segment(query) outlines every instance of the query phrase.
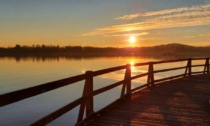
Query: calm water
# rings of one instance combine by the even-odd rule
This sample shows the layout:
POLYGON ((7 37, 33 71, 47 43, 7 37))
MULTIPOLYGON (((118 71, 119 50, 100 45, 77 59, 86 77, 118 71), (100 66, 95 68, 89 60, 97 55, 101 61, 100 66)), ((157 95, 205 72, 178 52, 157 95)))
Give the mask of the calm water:
MULTIPOLYGON (((29 87, 56 80, 65 78, 76 75, 81 74, 88 70, 96 70, 122 65, 129 63, 132 64, 142 62, 154 61, 158 61, 158 58, 129 57, 112 57, 90 58, 67 58, 63 57, 57 58, 37 58, 33 57, 23 58, 7 58, 0 58, 0 94, 2 94, 13 91, 29 87)), ((28 125, 46 115, 80 97, 83 91, 84 81, 77 83, 73 85, 63 87, 45 94, 39 95, 32 98, 28 99, 0 108, 0 126, 7 126, 28 125)), ((107 92, 94 97, 94 103, 96 103, 94 110, 96 111, 106 105, 120 96, 121 87, 120 86, 107 92)), ((123 79, 125 71, 121 70, 123 71, 119 71, 107 74, 94 78, 94 89, 96 89, 113 83, 123 79)), ((49 124, 54 126, 59 125, 73 125, 76 120, 78 108, 76 108, 49 124)), ((184 72, 184 70, 176 70, 176 71, 159 74, 155 74, 155 79, 161 78, 173 75, 176 75, 184 72)), ((186 62, 180 62, 178 63, 174 63, 169 65, 165 64, 154 66, 155 69, 160 69, 186 65, 186 62)), ((147 72, 148 67, 145 66, 141 67, 132 67, 132 75, 143 73, 147 72)), ((142 84, 146 84, 146 77, 132 81, 132 88, 136 87, 142 84)), ((204 61, 199 61, 194 64, 199 64, 204 63, 204 61)), ((197 68, 192 70, 198 70, 202 71, 204 68, 197 68)))

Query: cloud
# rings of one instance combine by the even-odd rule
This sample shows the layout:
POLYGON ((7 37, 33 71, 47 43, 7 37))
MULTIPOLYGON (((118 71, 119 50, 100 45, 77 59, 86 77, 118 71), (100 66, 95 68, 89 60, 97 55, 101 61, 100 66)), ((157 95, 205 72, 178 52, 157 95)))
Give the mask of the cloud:
POLYGON ((113 19, 120 20, 130 20, 138 17, 142 15, 139 13, 134 13, 136 14, 131 14, 122 16, 120 17, 115 18, 113 19))
POLYGON ((190 11, 199 11, 204 10, 202 11, 207 10, 210 8, 210 4, 203 4, 205 5, 196 6, 188 7, 184 7, 180 8, 170 9, 158 11, 154 11, 145 13, 144 16, 156 16, 168 14, 177 13, 185 12, 190 11))
POLYGON ((124 34, 112 34, 107 36, 117 36, 115 37, 120 36, 132 36, 130 35, 137 36, 142 36, 150 34, 147 32, 141 32, 143 33, 138 33, 124 34))
POLYGON ((201 33, 203 34, 199 34, 190 36, 184 36, 182 37, 186 39, 199 38, 209 38, 210 37, 210 33, 201 33))
POLYGON ((147 15, 154 16, 153 18, 145 19, 145 20, 134 23, 125 24, 119 25, 115 25, 102 28, 94 29, 93 31, 83 34, 83 36, 87 36, 104 35, 112 35, 118 33, 128 32, 135 31, 140 31, 158 29, 173 28, 178 27, 197 26, 206 25, 210 25, 210 4, 205 4, 205 5, 182 8, 172 9, 159 11, 153 12, 148 12, 144 14, 147 15))
POLYGON ((210 33, 206 33, 204 34, 199 34, 200 37, 210 37, 210 33))
POLYGON ((196 38, 198 36, 183 36, 184 39, 189 39, 196 38))
POLYGON ((171 9, 156 11, 147 12, 143 14, 139 13, 132 14, 126 15, 119 17, 113 19, 124 20, 130 20, 138 17, 142 17, 157 16, 171 14, 175 13, 179 13, 189 11, 198 11, 202 10, 204 11, 209 9, 210 7, 210 3, 209 5, 208 3, 203 5, 197 6, 187 7, 183 7, 179 8, 171 9))

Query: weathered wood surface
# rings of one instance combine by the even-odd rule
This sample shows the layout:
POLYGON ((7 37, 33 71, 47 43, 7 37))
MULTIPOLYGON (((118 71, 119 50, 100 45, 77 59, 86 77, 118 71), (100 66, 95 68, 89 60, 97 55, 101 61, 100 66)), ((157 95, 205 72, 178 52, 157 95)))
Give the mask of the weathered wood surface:
POLYGON ((131 99, 122 102, 124 104, 118 104, 112 107, 108 110, 102 112, 97 115, 88 121, 86 125, 95 126, 132 126, 147 125, 152 126, 175 125, 180 126, 178 125, 197 126, 210 126, 210 107, 209 103, 210 93, 210 75, 199 75, 195 76, 184 78, 186 79, 181 79, 163 83, 158 85, 151 89, 150 88, 146 88, 136 93, 132 94, 131 99))

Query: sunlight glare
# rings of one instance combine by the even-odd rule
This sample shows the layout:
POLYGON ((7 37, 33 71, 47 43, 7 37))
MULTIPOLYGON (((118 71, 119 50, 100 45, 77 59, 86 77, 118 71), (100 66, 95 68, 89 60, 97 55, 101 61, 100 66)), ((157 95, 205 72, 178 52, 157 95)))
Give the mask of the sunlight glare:
POLYGON ((136 41, 136 40, 135 36, 130 36, 129 41, 131 43, 135 43, 136 41))
POLYGON ((130 61, 129 65, 130 64, 132 66, 134 66, 135 62, 134 61, 130 61))
POLYGON ((131 65, 131 71, 134 72, 135 71, 135 67, 134 64, 135 66, 135 61, 131 60, 129 64, 131 65))

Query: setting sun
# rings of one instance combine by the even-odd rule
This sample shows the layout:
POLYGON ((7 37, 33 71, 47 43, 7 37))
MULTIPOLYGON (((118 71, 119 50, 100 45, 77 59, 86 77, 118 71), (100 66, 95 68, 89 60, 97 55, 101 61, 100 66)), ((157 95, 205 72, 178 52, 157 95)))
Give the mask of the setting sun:
POLYGON ((129 41, 131 43, 135 43, 136 41, 136 37, 134 36, 130 36, 129 41))

